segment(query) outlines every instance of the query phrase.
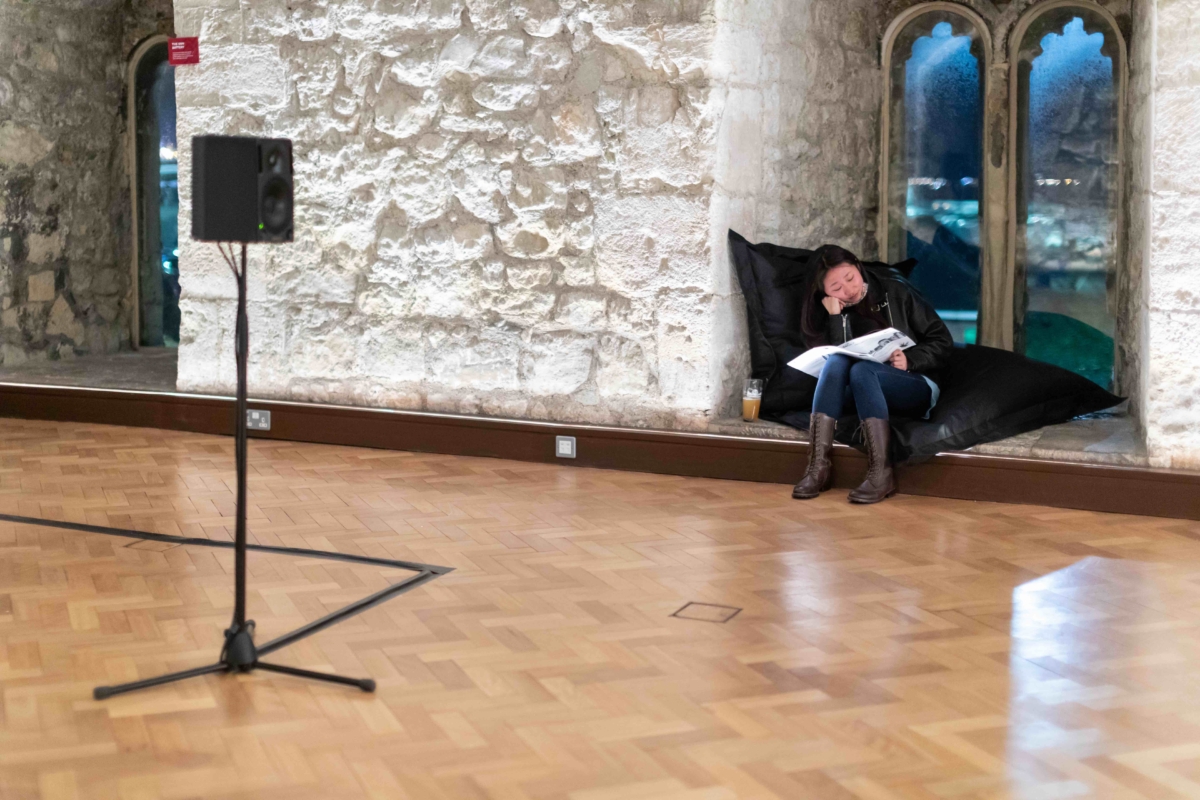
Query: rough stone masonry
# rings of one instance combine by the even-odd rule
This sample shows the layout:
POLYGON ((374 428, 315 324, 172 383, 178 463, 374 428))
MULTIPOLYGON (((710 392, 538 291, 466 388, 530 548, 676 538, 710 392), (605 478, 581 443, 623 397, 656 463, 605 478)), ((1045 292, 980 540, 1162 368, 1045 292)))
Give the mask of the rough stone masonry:
MULTIPOLYGON (((815 242, 835 239, 866 250, 872 236, 878 95, 872 2, 751 2, 739 0, 176 0, 175 29, 201 39, 202 64, 177 70, 183 230, 188 229, 189 137, 206 132, 293 138, 297 188, 296 243, 251 247, 251 391, 258 396, 569 421, 696 429, 730 410, 746 372, 744 309, 726 254, 725 230, 732 225, 750 236, 801 230, 815 242)), ((213 246, 188 242, 183 246, 179 390, 229 392, 233 384, 233 280, 213 246)))

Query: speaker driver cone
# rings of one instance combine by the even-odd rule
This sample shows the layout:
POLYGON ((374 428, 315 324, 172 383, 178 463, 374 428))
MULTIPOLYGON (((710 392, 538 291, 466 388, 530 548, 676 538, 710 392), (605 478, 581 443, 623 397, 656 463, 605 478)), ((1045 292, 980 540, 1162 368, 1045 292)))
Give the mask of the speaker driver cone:
POLYGON ((265 231, 270 234, 280 235, 284 233, 292 217, 291 211, 292 199, 289 186, 286 180, 279 177, 274 177, 267 182, 263 189, 261 201, 261 219, 265 231))

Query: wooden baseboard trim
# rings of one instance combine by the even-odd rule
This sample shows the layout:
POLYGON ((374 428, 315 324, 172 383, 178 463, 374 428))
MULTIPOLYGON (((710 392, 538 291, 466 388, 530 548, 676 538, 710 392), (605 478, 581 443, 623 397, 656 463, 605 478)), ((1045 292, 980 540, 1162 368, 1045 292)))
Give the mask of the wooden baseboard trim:
MULTIPOLYGON (((807 443, 707 434, 537 422, 263 400, 254 400, 251 407, 272 411, 272 431, 251 433, 259 438, 496 458, 675 475, 792 484, 804 470, 807 443), (554 451, 556 435, 576 437, 578 458, 558 459, 554 451)), ((951 453, 899 469, 900 491, 908 494, 1013 503, 1200 520, 1200 474, 1161 470, 951 453)), ((0 417, 107 424, 229 435, 234 431, 233 398, 24 384, 0 384, 0 417)), ((834 453, 836 484, 841 489, 856 485, 865 471, 865 456, 840 445, 834 453)))

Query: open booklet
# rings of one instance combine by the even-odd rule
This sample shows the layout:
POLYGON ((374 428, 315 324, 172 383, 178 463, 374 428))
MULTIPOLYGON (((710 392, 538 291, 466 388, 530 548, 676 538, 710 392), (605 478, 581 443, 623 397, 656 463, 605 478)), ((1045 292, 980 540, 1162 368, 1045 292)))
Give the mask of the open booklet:
POLYGON ((851 340, 840 346, 822 346, 809 349, 788 363, 788 366, 818 378, 825 361, 832 355, 841 353, 856 359, 885 363, 896 350, 906 349, 915 345, 914 341, 902 332, 894 328, 886 328, 851 340))

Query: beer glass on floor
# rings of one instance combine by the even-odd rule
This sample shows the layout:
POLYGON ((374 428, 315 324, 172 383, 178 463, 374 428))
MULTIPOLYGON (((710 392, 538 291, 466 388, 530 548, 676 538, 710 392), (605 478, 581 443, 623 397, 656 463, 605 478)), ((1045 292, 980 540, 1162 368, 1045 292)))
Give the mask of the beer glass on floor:
POLYGON ((745 381, 743 396, 743 419, 746 421, 756 421, 759 416, 763 387, 763 381, 759 379, 749 379, 745 381))

